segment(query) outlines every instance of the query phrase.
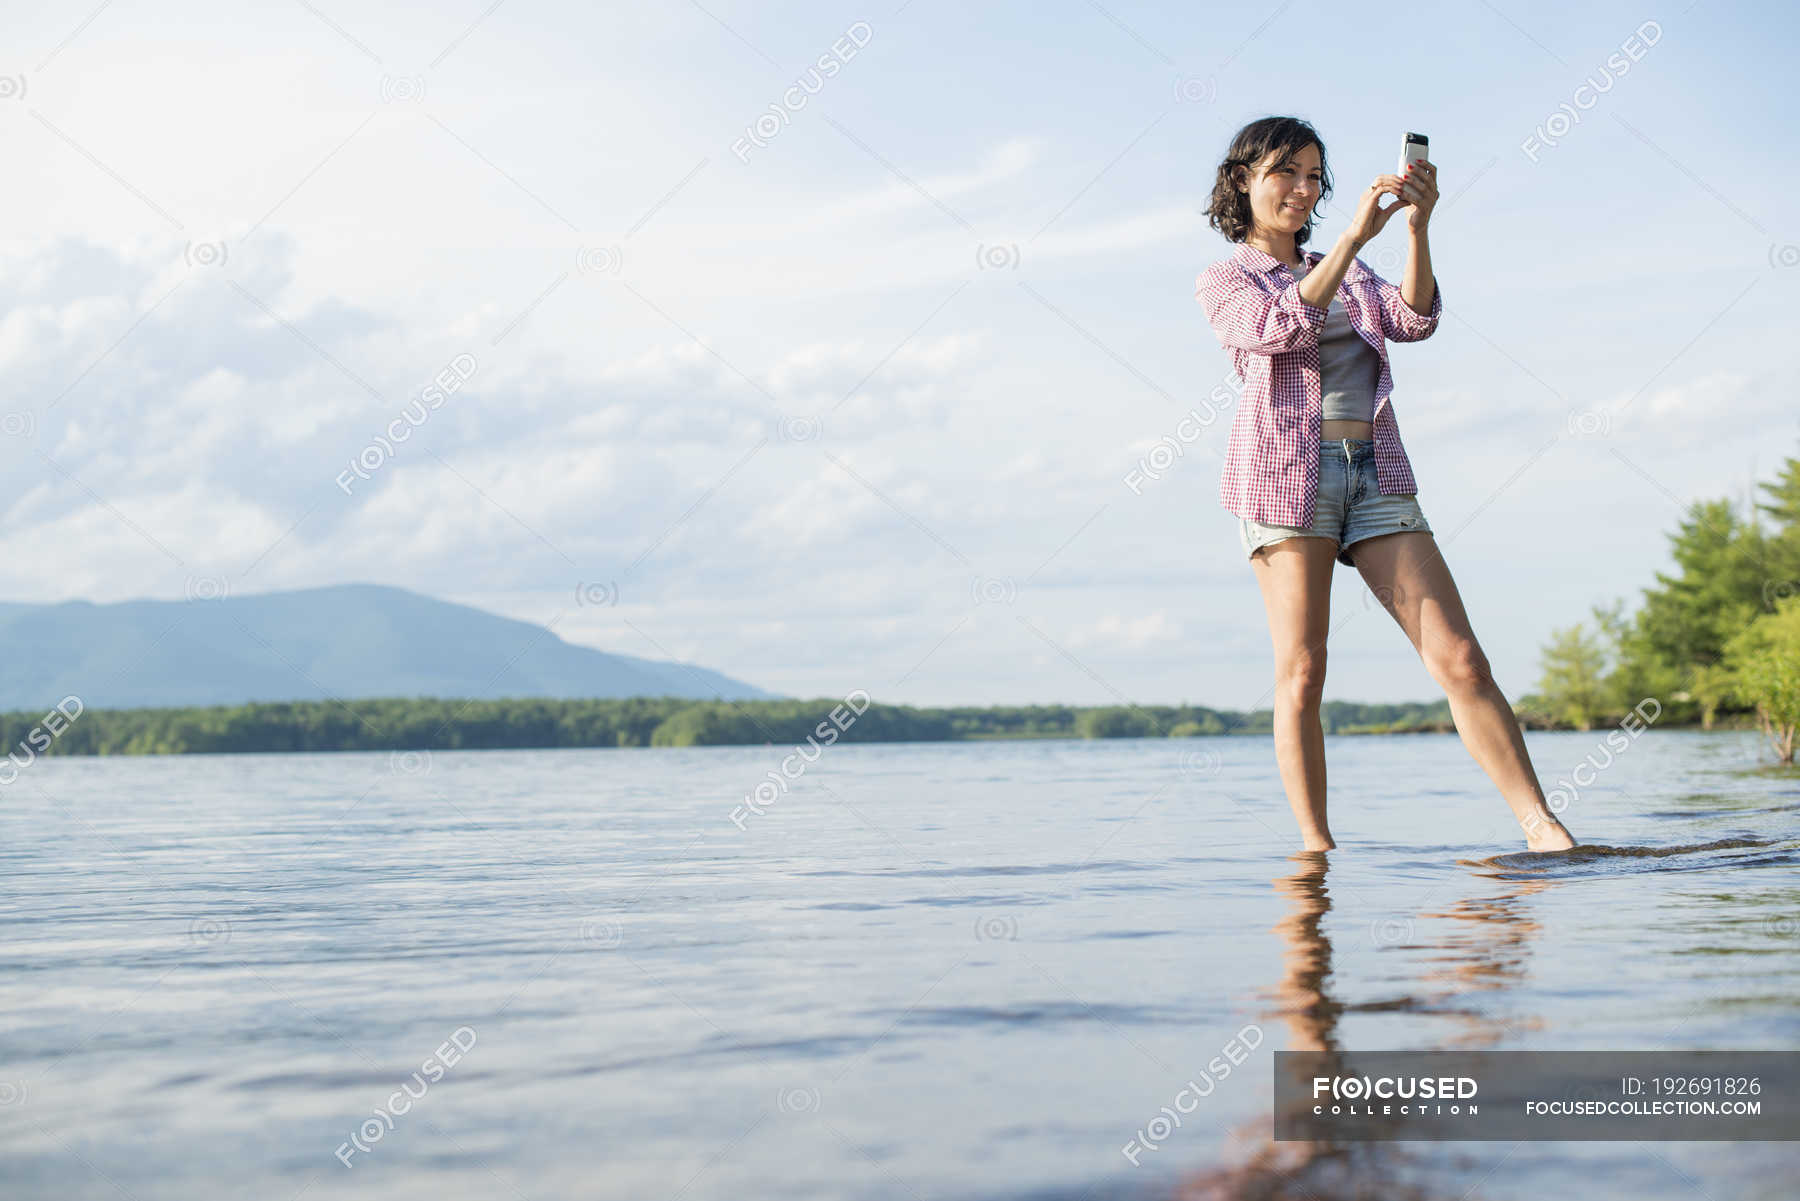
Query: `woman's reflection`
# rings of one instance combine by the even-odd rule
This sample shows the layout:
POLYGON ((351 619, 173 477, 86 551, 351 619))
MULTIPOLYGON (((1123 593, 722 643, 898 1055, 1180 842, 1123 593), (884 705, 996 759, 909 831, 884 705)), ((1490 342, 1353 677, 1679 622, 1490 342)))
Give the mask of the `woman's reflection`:
MULTIPOLYGON (((1331 1066, 1342 1056, 1340 1021, 1342 1014, 1400 1012, 1451 1019, 1450 1030, 1424 1030, 1408 1042, 1414 1047, 1482 1047, 1517 1037, 1541 1025, 1535 1015, 1494 1016, 1505 1009, 1504 997, 1527 979, 1529 942, 1539 929, 1528 900, 1552 882, 1488 877, 1482 892, 1445 908, 1420 911, 1416 939, 1394 946, 1419 966, 1413 983, 1399 995, 1346 1003, 1333 993, 1333 947, 1326 920, 1334 905, 1328 885, 1329 852, 1299 852, 1290 857, 1295 870, 1271 882, 1289 903, 1274 928, 1285 944, 1281 979, 1265 996, 1274 1002, 1266 1012, 1286 1025, 1285 1050, 1322 1052, 1331 1066)), ((1422 1159, 1404 1143, 1273 1140, 1273 1115, 1241 1128, 1230 1137, 1239 1156, 1249 1154, 1237 1167, 1205 1173, 1185 1183, 1180 1195, 1186 1201, 1278 1201, 1289 1198, 1323 1201, 1347 1197, 1427 1198, 1437 1194, 1421 1184, 1406 1184, 1400 1177, 1417 1171, 1422 1159)), ((1339 938, 1374 938, 1368 919, 1345 924, 1339 938)))

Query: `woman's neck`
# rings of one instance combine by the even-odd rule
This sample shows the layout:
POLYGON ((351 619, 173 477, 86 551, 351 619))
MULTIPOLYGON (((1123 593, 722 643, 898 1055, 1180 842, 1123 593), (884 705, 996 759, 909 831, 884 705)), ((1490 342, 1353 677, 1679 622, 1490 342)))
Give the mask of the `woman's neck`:
POLYGON ((1291 233, 1274 237, 1253 234, 1245 240, 1252 246, 1296 269, 1296 264, 1304 264, 1304 254, 1298 248, 1291 233))

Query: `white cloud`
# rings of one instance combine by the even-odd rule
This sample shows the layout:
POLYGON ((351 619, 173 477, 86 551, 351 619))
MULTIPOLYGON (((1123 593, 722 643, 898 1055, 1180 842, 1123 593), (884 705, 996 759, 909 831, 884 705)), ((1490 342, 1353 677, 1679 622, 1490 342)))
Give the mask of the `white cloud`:
POLYGON ((1150 647, 1167 648, 1182 637, 1181 626, 1160 609, 1134 618, 1115 613, 1104 613, 1097 619, 1069 631, 1064 644, 1070 647, 1096 647, 1134 651, 1150 647))
MULTIPOLYGON (((1632 401, 1660 423, 1670 423, 1743 418, 1755 414, 1791 413, 1793 408, 1791 392, 1785 385, 1777 387, 1768 378, 1761 381, 1753 373, 1732 369, 1723 369, 1654 389, 1632 401)), ((1621 416, 1632 416, 1628 405, 1621 416)))

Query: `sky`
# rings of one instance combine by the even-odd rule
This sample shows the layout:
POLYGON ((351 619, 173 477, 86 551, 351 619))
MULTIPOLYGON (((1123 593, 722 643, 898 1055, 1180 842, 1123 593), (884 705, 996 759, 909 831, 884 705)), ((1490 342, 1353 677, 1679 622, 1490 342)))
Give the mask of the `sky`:
MULTIPOLYGON (((82 3, 10 13, 0 89, 10 179, 0 194, 0 601, 203 599, 354 582, 389 584, 549 626, 569 642, 702 665, 783 694, 911 704, 1269 704, 1273 663, 1263 602, 1217 488, 1229 412, 1151 480, 1140 467, 1233 373, 1193 293, 1199 271, 1232 250, 1200 213, 1233 132, 1265 114, 1299 115, 1319 128, 1337 187, 1310 245, 1329 250, 1369 178, 1393 170, 1404 131, 1428 133, 1442 193, 1429 234, 1445 315, 1429 341, 1391 347, 1397 416, 1427 515, 1500 686, 1513 699, 1534 689, 1549 633, 1652 584, 1689 502, 1748 494, 1800 448, 1791 363, 1800 247, 1790 81, 1798 18, 1788 6, 1499 3, 1387 6, 1070 3, 381 3, 82 3)), ((1443 694, 1354 570, 1336 568, 1326 699, 1433 702, 1443 694)), ((1397 217, 1360 257, 1398 281, 1406 235, 1397 217)))

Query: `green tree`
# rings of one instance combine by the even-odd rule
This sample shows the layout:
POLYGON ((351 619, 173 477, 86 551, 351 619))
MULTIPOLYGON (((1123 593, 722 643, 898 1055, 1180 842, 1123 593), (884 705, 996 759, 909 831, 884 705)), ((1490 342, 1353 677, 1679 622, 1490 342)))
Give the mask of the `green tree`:
POLYGON ((1075 725, 1075 735, 1082 738, 1122 738, 1162 736, 1167 730, 1157 722, 1153 714, 1141 708, 1109 706, 1080 710, 1075 725))
POLYGON ((1718 709, 1735 698, 1733 673, 1725 664, 1695 666, 1689 674, 1689 682, 1686 691, 1699 707, 1702 729, 1712 730, 1718 709))
POLYGON ((1542 673, 1538 687, 1545 710, 1554 719, 1568 722, 1583 730, 1591 728, 1595 716, 1604 703, 1606 663, 1604 642, 1577 625, 1552 632, 1550 644, 1542 652, 1540 665, 1542 673))
POLYGON ((1669 541, 1678 574, 1656 573, 1658 587, 1646 589, 1637 622, 1638 639, 1633 649, 1663 663, 1683 670, 1720 661, 1725 641, 1770 607, 1764 591, 1767 578, 1760 530, 1738 518, 1729 500, 1695 501, 1669 541))
POLYGON ((1606 679, 1602 689, 1603 709, 1608 714, 1625 714, 1648 697, 1653 697, 1679 715, 1685 677, 1682 669, 1659 658, 1638 627, 1636 619, 1624 616, 1624 600, 1616 600, 1607 606, 1596 605, 1591 609, 1604 649, 1606 679))
POLYGON ((1793 765, 1796 727, 1800 725, 1800 597, 1783 598, 1776 613, 1759 617, 1727 642, 1726 665, 1732 674, 1734 693, 1742 703, 1753 705, 1781 765, 1793 765))
POLYGON ((1771 497, 1770 501, 1757 503, 1756 508, 1772 517, 1778 530, 1800 530, 1800 460, 1790 456, 1784 463, 1781 476, 1773 482, 1761 482, 1758 486, 1771 497))
POLYGON ((764 731, 756 728, 739 714, 722 704, 709 702, 690 705, 670 715, 657 726, 651 736, 650 745, 657 747, 685 747, 732 744, 757 744, 771 740, 764 731))

